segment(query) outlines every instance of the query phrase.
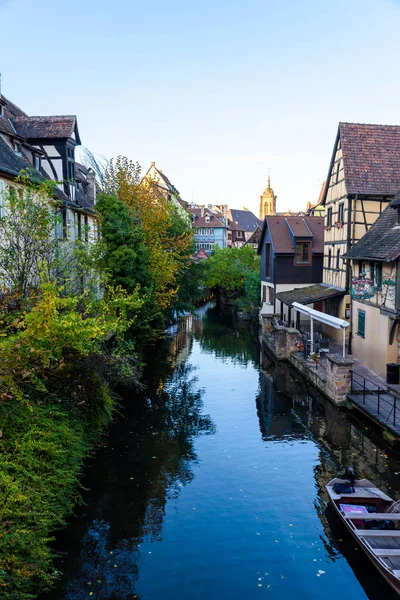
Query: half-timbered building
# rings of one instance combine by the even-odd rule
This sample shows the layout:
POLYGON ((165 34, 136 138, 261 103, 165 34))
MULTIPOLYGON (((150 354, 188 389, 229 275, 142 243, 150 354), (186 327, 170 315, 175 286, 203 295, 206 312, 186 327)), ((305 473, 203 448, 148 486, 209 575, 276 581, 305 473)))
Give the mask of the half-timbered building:
POLYGON ((156 193, 172 204, 183 219, 190 223, 191 219, 190 215, 187 210, 187 202, 182 199, 179 192, 162 170, 156 167, 155 162, 152 162, 144 177, 143 175, 142 183, 151 185, 156 191, 156 193))
POLYGON ((350 265, 343 260, 343 255, 362 238, 386 207, 400 186, 400 126, 375 125, 351 123, 339 123, 327 177, 322 203, 325 208, 325 231, 323 277, 323 283, 333 286, 343 291, 342 296, 324 305, 324 312, 343 319, 350 319, 350 265))
POLYGON ((350 291, 352 302, 351 320, 353 333, 352 344, 352 353, 372 370, 384 377, 387 363, 398 363, 400 358, 400 199, 400 193, 383 212, 365 235, 343 256, 350 266, 350 291))
POLYGON ((262 227, 263 221, 259 220, 251 211, 244 209, 230 209, 227 211, 228 231, 228 238, 227 245, 239 247, 243 246, 250 238, 257 228, 262 227))
POLYGON ((56 234, 65 239, 74 240, 81 237, 92 239, 97 238, 98 230, 95 209, 96 191, 95 174, 75 161, 75 148, 81 144, 76 116, 30 116, 4 97, 0 95, 0 192, 8 186, 20 186, 15 181, 22 170, 28 170, 37 177, 57 181, 56 195, 62 207, 62 226, 56 234))

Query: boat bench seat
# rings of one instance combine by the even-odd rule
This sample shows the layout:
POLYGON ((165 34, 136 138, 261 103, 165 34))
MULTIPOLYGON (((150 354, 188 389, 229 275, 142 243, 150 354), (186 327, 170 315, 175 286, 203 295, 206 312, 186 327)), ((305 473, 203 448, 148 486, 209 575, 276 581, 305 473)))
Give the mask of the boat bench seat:
POLYGON ((373 553, 377 556, 379 557, 383 557, 400 556, 400 548, 396 549, 372 549, 373 553))
POLYGON ((354 512, 352 513, 348 513, 343 515, 345 519, 370 520, 383 520, 400 521, 400 513, 358 513, 354 512))
POLYGON ((357 529, 356 532, 360 537, 400 537, 400 530, 373 530, 357 529))

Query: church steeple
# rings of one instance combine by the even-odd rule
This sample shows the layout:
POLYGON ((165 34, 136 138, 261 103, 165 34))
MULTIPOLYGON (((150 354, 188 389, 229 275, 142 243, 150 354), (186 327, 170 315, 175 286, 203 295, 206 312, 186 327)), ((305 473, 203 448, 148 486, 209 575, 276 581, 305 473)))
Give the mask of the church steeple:
POLYGON ((276 203, 277 197, 274 193, 274 191, 271 185, 270 179, 270 175, 268 175, 268 181, 267 186, 264 191, 260 198, 260 207, 259 216, 260 220, 264 220, 266 215, 271 215, 276 214, 276 203))

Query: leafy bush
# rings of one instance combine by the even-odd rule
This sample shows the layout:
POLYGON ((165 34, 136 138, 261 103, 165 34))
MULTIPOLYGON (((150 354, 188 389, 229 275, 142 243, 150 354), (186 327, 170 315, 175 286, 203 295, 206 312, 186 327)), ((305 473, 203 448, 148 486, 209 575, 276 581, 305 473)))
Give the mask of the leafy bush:
POLYGON ((82 462, 94 439, 89 439, 84 422, 72 418, 65 406, 56 404, 32 405, 29 409, 21 405, 18 413, 7 403, 2 405, 2 414, 8 413, 6 424, 3 428, 0 445, 0 596, 5 600, 26 600, 35 598, 39 592, 50 587, 58 574, 53 567, 49 533, 61 527, 78 499, 77 488, 82 462))

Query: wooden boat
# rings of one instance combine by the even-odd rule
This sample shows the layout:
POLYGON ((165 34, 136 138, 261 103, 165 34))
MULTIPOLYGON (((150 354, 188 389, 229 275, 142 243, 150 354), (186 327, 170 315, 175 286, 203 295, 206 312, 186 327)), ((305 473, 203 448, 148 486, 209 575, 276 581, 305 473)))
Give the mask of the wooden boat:
POLYGON ((350 480, 335 478, 326 485, 327 492, 334 508, 348 530, 374 565, 396 592, 400 594, 400 501, 396 502, 366 479, 356 480, 350 480))

